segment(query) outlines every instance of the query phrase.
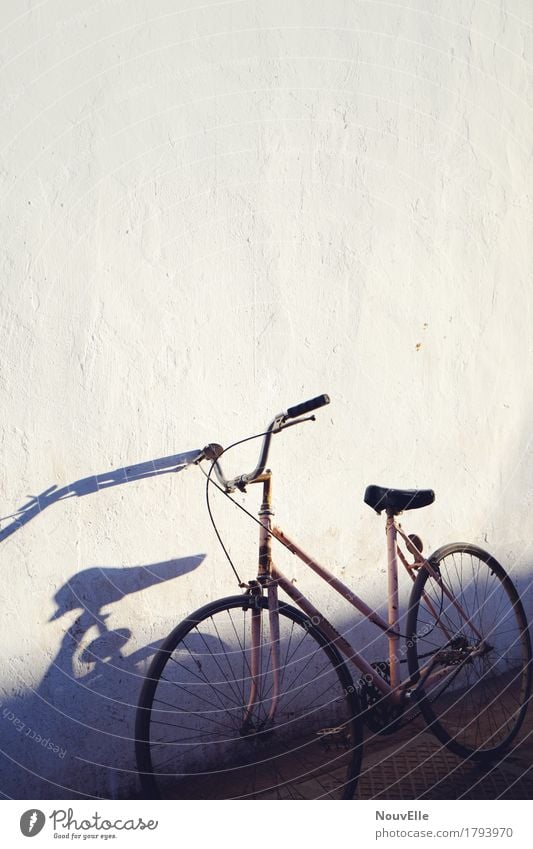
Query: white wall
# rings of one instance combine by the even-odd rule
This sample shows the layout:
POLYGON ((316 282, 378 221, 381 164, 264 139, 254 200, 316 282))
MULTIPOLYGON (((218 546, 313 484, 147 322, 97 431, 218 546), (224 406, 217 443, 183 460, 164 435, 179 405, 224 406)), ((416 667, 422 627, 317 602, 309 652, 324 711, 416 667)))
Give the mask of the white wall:
MULTIPOLYGON (((84 493, 50 504, 10 534, 11 518, 2 519, 1 563, 3 592, 0 739, 4 752, 0 789, 8 796, 124 795, 134 791, 133 710, 151 644, 162 638, 176 621, 209 598, 234 592, 235 584, 205 516, 202 474, 194 468, 99 488, 85 478, 259 431, 273 414, 307 397, 328 391, 333 401, 316 422, 276 438, 271 464, 276 471, 277 519, 312 551, 377 603, 384 593, 383 526, 361 501, 366 483, 435 488, 436 505, 405 517, 404 525, 421 533, 430 548, 459 537, 483 544, 504 562, 530 600, 532 487, 531 306, 531 67, 533 10, 527 0, 390 0, 386 3, 345 0, 238 0, 208 4, 200 0, 28 0, 4 0, 1 10, 2 233, 0 514, 7 517, 53 486, 84 493)), ((254 576, 254 528, 220 502, 215 510, 244 577, 254 576)), ((234 472, 247 471, 256 457, 248 448, 235 457, 234 472)), ((339 622, 347 621, 347 611, 330 598, 323 602, 339 622)))

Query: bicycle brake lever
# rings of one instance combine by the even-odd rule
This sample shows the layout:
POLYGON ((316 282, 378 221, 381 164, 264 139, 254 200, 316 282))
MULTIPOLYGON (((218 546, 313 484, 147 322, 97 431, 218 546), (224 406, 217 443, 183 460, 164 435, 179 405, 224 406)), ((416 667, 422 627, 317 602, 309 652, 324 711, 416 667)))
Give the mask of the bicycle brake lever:
POLYGON ((280 424, 278 430, 274 432, 278 432, 284 429, 309 421, 316 421, 316 416, 313 415, 302 418, 299 418, 288 422, 284 422, 280 424))

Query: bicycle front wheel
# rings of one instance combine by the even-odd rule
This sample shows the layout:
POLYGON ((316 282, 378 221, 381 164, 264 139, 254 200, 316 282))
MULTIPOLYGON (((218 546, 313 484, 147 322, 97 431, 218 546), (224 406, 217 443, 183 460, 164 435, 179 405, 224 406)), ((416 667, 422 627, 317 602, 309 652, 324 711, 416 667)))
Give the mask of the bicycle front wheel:
POLYGON ((458 755, 480 761, 496 759, 508 749, 524 719, 531 687, 531 646, 525 614, 516 589, 501 565, 490 555, 476 546, 460 543, 442 547, 429 558, 435 577, 424 566, 420 570, 412 589, 407 622, 407 655, 409 671, 414 681, 422 683, 414 689, 422 714, 439 740, 458 755), (424 684, 424 673, 431 667, 429 675, 424 684))
POLYGON ((207 604, 175 628, 154 657, 141 693, 136 724, 137 765, 145 797, 184 799, 285 799, 352 798, 360 768, 362 745, 362 723, 357 696, 349 672, 335 647, 300 611, 284 603, 279 603, 279 696, 274 698, 273 656, 266 598, 242 594, 207 604), (254 610, 260 633, 259 663, 252 676, 252 621, 254 610))

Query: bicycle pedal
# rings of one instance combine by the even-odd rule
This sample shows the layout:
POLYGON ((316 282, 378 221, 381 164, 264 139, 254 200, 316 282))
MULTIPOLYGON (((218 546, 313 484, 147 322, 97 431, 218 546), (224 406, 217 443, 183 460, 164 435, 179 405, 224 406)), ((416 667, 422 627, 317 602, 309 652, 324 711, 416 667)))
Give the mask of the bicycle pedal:
POLYGON ((315 732, 317 736, 324 737, 341 734, 345 730, 340 726, 336 727, 333 727, 320 729, 315 732))
POLYGON ((333 745, 338 748, 347 745, 348 741, 345 728, 341 726, 335 727, 328 727, 317 730, 315 733, 321 745, 327 748, 333 745))

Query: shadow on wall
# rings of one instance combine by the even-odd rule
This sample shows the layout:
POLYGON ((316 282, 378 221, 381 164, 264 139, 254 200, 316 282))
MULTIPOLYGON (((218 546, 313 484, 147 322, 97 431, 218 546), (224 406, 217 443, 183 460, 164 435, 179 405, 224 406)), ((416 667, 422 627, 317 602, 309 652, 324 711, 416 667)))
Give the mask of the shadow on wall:
POLYGON ((71 497, 89 495, 110 487, 124 484, 146 478, 168 473, 181 471, 196 461, 201 453, 199 449, 156 459, 81 479, 58 489, 55 484, 36 496, 30 496, 30 500, 20 507, 14 513, 4 517, 0 517, 0 522, 11 519, 10 523, 0 530, 0 542, 18 530, 53 504, 71 497))
MULTIPOLYGON (((186 574, 199 566, 206 555, 198 555, 155 564, 130 568, 91 568, 74 575, 55 595, 57 607, 52 620, 77 612, 76 620, 66 630, 58 651, 38 688, 29 692, 24 689, 26 674, 23 658, 17 658, 8 671, 13 682, 10 693, 0 700, 0 795, 16 798, 56 798, 111 797, 123 795, 134 786, 133 735, 135 709, 147 661, 161 641, 154 642, 134 651, 127 651, 132 634, 129 628, 108 629, 106 622, 110 614, 104 610, 130 594, 186 574)), ((81 479, 63 487, 51 486, 0 521, 9 523, 0 529, 0 543, 52 505, 68 498, 89 495, 110 487, 184 469, 198 458, 199 450, 193 450, 156 459, 81 479)))
MULTIPOLYGON (((90 568, 75 575, 54 595, 57 607, 50 622, 76 611, 76 619, 66 631, 58 650, 37 690, 21 693, 3 701, 0 707, 0 746, 1 750, 0 789, 2 795, 13 798, 74 798, 126 796, 135 785, 133 752, 135 710, 147 662, 162 641, 156 641, 129 653, 128 646, 132 633, 129 628, 108 629, 106 622, 110 614, 103 610, 122 600, 125 596, 191 572, 203 562, 204 554, 165 562, 129 568, 90 568)), ((23 679, 23 669, 15 677, 23 679)))
MULTIPOLYGON (((55 595, 56 608, 50 622, 65 622, 64 635, 44 677, 35 691, 23 690, 32 655, 17 656, 8 668, 13 681, 23 682, 0 702, 0 795, 18 799, 123 798, 137 791, 137 782, 134 758, 134 721, 139 692, 149 659, 161 642, 157 640, 137 649, 130 627, 108 628, 109 609, 127 596, 192 572, 203 562, 204 554, 154 564, 129 568, 94 567, 75 574, 55 595)), ((31 500, 9 518, 13 521, 0 532, 0 540, 5 539, 53 503, 74 495, 81 496, 134 480, 183 469, 198 457, 195 450, 80 480, 61 489, 53 487, 31 500)), ((360 645, 360 623, 347 619, 337 625, 355 645, 360 645)), ((531 574, 529 570, 517 580, 519 590, 526 598, 531 592, 531 574)), ((369 660, 382 659, 381 646, 366 642, 369 660)), ((169 629, 177 624, 169 607, 169 629)))
MULTIPOLYGON (((69 616, 71 622, 42 682, 34 692, 15 695, 0 706, 0 743, 3 753, 0 786, 3 795, 18 799, 127 798, 139 793, 134 758, 134 725, 137 701, 148 660, 161 643, 155 640, 139 649, 130 648, 130 628, 109 628, 107 609, 127 596, 195 570, 204 561, 202 555, 140 567, 126 568, 90 568, 72 577, 55 595, 56 608, 49 622, 69 616)), ((395 768, 395 774, 409 776, 412 771, 412 760, 405 761, 405 747, 400 743, 395 768)), ((361 645, 353 620, 346 618, 336 626, 355 646, 361 645)), ((376 644, 366 648, 367 660, 383 660, 382 646, 376 644)), ((380 798, 395 798, 395 786, 383 775, 389 794, 380 798)), ((355 683, 359 679, 355 670, 351 669, 355 683)), ((424 725, 422 733, 433 739, 424 725)), ((449 770, 449 764, 443 761, 442 767, 449 770)), ((177 623, 172 619, 168 630, 177 623)), ((522 747, 513 751, 517 757, 522 747)), ((532 581, 529 569, 527 581, 532 581)))

